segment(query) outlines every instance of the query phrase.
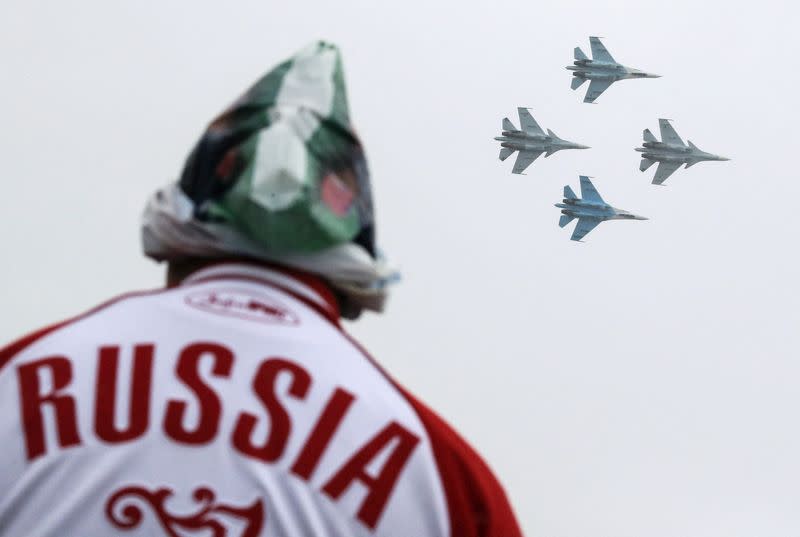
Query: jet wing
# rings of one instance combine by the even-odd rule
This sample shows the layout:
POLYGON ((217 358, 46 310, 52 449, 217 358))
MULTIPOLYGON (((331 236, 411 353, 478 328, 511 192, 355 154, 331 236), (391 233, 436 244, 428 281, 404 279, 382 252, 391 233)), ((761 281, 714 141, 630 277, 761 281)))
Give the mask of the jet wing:
POLYGON ((661 134, 662 142, 667 144, 680 146, 685 147, 685 143, 683 141, 674 129, 667 119, 659 119, 659 125, 661 134))
POLYGON ((587 176, 580 176, 581 198, 584 202, 599 204, 606 204, 590 180, 587 176))
POLYGON ((596 98, 600 96, 613 82, 609 80, 591 80, 591 81, 584 99, 584 103, 590 103, 594 102, 596 98))
POLYGON ((526 151, 522 150, 524 151, 519 151, 513 167, 512 173, 516 174, 520 174, 543 153, 540 151, 526 151))
POLYGON ((578 221, 570 239, 574 241, 579 241, 595 228, 598 225, 603 221, 601 219, 595 218, 581 217, 578 221))
POLYGON ((679 162, 660 162, 655 174, 652 184, 660 185, 683 164, 679 162))
POLYGON ((542 129, 531 115, 527 109, 522 107, 518 107, 518 112, 521 125, 521 128, 525 133, 535 135, 543 135, 544 133, 542 129))
POLYGON ((602 43, 598 37, 590 37, 590 42, 592 54, 593 61, 611 63, 617 63, 602 43))

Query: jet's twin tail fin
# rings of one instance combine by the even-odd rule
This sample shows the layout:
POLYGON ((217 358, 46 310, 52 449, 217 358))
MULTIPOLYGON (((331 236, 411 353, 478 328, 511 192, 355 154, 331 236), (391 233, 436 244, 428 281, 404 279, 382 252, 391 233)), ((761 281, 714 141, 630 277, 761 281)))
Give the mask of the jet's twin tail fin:
POLYGON ((509 119, 510 118, 504 118, 502 122, 502 127, 504 131, 516 131, 517 129, 509 119))
POLYGON ((643 140, 646 142, 655 142, 659 141, 657 139, 649 129, 645 129, 643 132, 643 140))
POLYGON ((575 47, 574 50, 574 59, 578 61, 588 60, 588 58, 584 52, 582 51, 580 47, 575 47))
POLYGON ((575 217, 570 215, 564 214, 560 217, 559 222, 559 227, 563 228, 564 227, 570 223, 575 217))
POLYGON ((645 171, 655 163, 655 161, 646 158, 642 158, 641 162, 640 163, 640 171, 644 172, 645 171))
POLYGON ((570 200, 574 200, 579 199, 570 186, 566 185, 563 190, 563 195, 564 199, 570 200))
POLYGON ((579 87, 585 83, 587 79, 583 77, 573 76, 571 83, 571 89, 574 90, 578 89, 579 87))
POLYGON ((506 160, 510 155, 514 153, 515 150, 510 148, 505 147, 501 147, 499 155, 499 159, 502 161, 506 160))

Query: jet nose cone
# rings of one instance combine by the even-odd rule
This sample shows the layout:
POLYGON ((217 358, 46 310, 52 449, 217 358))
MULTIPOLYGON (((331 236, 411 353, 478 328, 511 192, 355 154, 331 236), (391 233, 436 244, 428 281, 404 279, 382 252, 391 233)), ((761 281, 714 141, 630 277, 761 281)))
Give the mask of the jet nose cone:
POLYGON ((642 216, 634 215, 634 219, 637 220, 649 220, 649 218, 647 217, 642 216))
POLYGON ((562 148, 565 149, 588 149, 591 147, 585 145, 569 141, 566 141, 562 140, 563 143, 562 148))
POLYGON ((725 157, 719 156, 717 157, 719 161, 729 161, 732 159, 725 157))

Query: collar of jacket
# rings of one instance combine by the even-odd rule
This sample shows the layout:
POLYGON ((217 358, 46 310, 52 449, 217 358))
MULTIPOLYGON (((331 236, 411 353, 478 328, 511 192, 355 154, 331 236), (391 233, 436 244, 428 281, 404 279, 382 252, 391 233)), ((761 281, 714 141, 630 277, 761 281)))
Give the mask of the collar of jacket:
POLYGON ((262 263, 232 262, 221 262, 197 270, 183 280, 179 286, 184 286, 216 280, 228 279, 236 279, 259 283, 268 286, 276 288, 302 301, 317 311, 337 326, 339 326, 340 314, 338 302, 333 292, 323 279, 308 273, 274 265, 267 266, 262 263))

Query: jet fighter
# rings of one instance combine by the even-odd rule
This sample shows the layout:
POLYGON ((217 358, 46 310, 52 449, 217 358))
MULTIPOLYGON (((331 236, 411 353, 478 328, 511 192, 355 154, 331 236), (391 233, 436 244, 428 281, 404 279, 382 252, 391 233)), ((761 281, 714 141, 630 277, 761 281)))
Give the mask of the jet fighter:
POLYGON ((573 64, 565 68, 574 72, 571 87, 574 91, 589 79, 591 81, 583 102, 592 103, 614 82, 625 79, 648 78, 660 78, 658 75, 627 67, 615 61, 598 37, 590 37, 590 42, 592 54, 592 59, 588 58, 579 47, 575 47, 573 64))
POLYGON ((556 207, 561 208, 562 215, 559 221, 559 226, 563 228, 574 219, 579 218, 571 237, 572 241, 579 241, 603 221, 619 219, 628 220, 647 220, 647 218, 633 214, 627 211, 615 208, 607 204, 602 198, 590 180, 588 176, 580 176, 581 199, 577 197, 569 185, 564 186, 562 203, 555 204, 556 207))
POLYGON ((522 130, 518 130, 508 118, 504 118, 502 124, 502 136, 493 138, 501 143, 499 158, 502 162, 516 151, 519 151, 511 173, 520 174, 535 160, 544 152, 545 158, 558 151, 566 149, 586 149, 590 147, 560 139, 553 131, 548 129, 546 134, 531 115, 526 107, 518 107, 518 113, 522 130))
POLYGON ((640 170, 644 172, 657 161, 659 163, 652 184, 662 185, 666 179, 682 165, 688 168, 701 161, 727 161, 731 159, 702 151, 690 141, 684 143, 667 119, 658 119, 662 141, 658 141, 649 129, 643 130, 643 147, 634 150, 642 153, 642 159, 640 163, 640 170))

